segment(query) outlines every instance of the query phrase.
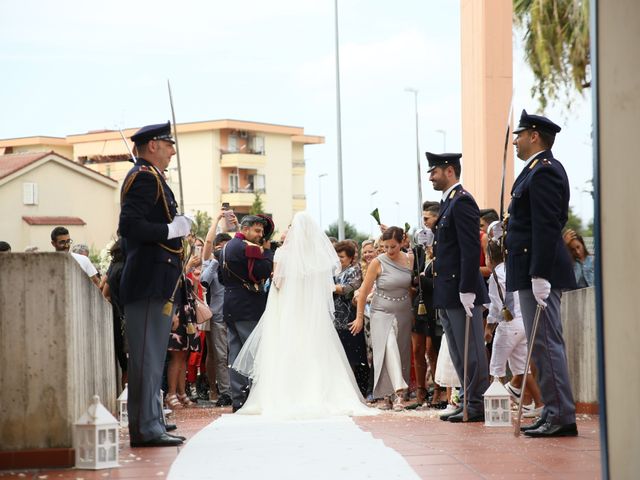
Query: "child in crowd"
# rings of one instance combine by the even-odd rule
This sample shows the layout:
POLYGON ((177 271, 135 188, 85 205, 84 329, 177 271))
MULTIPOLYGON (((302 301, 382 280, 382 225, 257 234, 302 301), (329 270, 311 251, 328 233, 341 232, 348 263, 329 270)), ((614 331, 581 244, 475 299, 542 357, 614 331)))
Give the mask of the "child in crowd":
MULTIPOLYGON (((489 279, 489 296, 491 302, 485 330, 485 340, 490 341, 493 336, 493 345, 490 363, 490 376, 501 378, 506 377, 506 365, 508 361, 513 377, 505 386, 515 401, 519 401, 527 353, 527 340, 517 292, 507 292, 505 266, 500 244, 496 239, 490 239, 487 244, 485 251, 487 266, 492 270, 489 279)), ((528 375, 523 412, 523 417, 534 417, 540 414, 542 407, 540 391, 533 375, 528 375), (533 397, 533 403, 527 393, 533 397)))

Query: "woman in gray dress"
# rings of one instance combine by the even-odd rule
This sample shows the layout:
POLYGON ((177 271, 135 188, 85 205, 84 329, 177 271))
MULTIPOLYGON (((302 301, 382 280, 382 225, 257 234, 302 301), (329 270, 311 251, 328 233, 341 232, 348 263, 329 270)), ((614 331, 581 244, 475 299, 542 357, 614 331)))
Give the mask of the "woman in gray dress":
POLYGON ((402 251, 401 248, 405 233, 400 227, 390 227, 384 233, 382 237, 386 252, 372 261, 368 269, 359 295, 356 317, 351 327, 352 333, 356 334, 362 329, 364 321, 364 310, 367 297, 375 282, 376 288, 371 304, 371 333, 374 361, 374 398, 385 398, 385 408, 392 408, 397 411, 402 409, 402 394, 407 387, 410 379, 411 357, 411 339, 412 311, 410 293, 412 273, 413 256, 402 251))

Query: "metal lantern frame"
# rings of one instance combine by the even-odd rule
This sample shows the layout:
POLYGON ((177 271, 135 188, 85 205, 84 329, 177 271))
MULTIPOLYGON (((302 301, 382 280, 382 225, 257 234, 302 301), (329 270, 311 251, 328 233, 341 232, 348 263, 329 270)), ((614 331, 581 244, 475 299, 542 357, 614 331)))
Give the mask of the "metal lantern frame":
POLYGON ((118 417, 119 423, 121 428, 128 428, 128 384, 125 384, 125 388, 117 399, 118 411, 118 417))
POLYGON ((118 467, 119 435, 119 422, 100 402, 99 396, 95 395, 89 408, 74 425, 75 466, 79 469, 86 469, 95 470, 118 467))
POLYGON ((511 427, 511 402, 509 393, 496 376, 484 395, 485 426, 494 427, 511 427))

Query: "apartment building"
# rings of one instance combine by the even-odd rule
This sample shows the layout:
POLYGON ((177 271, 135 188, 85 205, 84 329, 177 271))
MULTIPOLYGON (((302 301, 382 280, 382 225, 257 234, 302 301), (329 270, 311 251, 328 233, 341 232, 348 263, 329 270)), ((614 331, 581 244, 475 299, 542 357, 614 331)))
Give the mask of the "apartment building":
MULTIPOLYGON (((174 157, 167 172, 167 178, 178 198, 182 197, 185 213, 190 214, 200 210, 215 216, 224 202, 229 203, 231 209, 240 214, 248 213, 256 197, 260 193, 265 212, 273 215, 277 230, 284 230, 295 213, 306 208, 305 183, 305 145, 324 144, 324 137, 304 134, 304 128, 236 120, 215 120, 177 124, 177 135, 180 157, 181 183, 178 168, 178 158, 174 157)), ((106 130, 70 135, 64 138, 46 137, 34 137, 0 140, 0 155, 7 154, 42 151, 53 151, 121 183, 130 167, 128 149, 134 147, 128 138, 140 127, 123 130, 124 141, 119 131, 106 130)))

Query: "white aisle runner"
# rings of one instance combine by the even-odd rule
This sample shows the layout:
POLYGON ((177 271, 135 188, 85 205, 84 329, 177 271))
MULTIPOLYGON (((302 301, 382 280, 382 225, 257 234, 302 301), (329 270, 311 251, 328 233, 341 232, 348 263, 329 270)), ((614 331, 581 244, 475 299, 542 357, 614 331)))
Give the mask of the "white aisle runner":
POLYGON ((199 432, 182 448, 169 473, 169 480, 221 479, 239 480, 244 478, 269 479, 323 479, 352 479, 414 479, 418 477, 401 455, 358 427, 348 416, 320 420, 292 421, 269 420, 258 416, 224 415, 199 432))

